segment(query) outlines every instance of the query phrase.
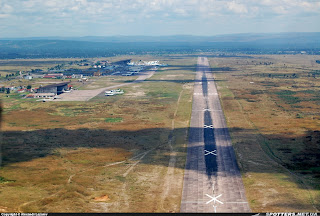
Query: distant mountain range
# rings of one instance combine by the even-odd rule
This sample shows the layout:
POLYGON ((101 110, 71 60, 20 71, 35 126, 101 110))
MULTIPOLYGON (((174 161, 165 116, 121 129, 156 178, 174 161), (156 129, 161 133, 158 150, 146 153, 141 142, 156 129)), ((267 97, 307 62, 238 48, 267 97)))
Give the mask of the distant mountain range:
POLYGON ((120 55, 125 54, 138 54, 153 53, 158 54, 181 53, 208 52, 216 51, 223 52, 238 52, 250 54, 277 54, 286 53, 297 54, 303 51, 308 54, 320 54, 320 31, 313 33, 288 33, 266 34, 238 34, 211 36, 175 35, 171 36, 110 36, 106 37, 98 36, 76 37, 41 37, 19 38, 4 38, 0 39, 0 59, 25 58, 53 58, 78 57, 82 58, 120 55))
POLYGON ((117 42, 121 43, 132 42, 247 42, 270 43, 319 43, 320 39, 320 32, 291 32, 289 33, 253 33, 235 34, 231 34, 211 36, 203 36, 183 35, 161 36, 96 36, 74 37, 36 37, 14 38, 0 38, 0 40, 59 40, 76 41, 99 42, 117 42))

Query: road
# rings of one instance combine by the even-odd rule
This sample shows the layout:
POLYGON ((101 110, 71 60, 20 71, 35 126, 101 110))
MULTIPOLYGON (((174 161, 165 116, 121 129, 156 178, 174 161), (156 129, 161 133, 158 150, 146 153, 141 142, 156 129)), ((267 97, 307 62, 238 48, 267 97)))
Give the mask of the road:
POLYGON ((132 82, 119 84, 107 87, 97 89, 93 90, 75 90, 69 93, 64 93, 58 96, 60 98, 53 101, 87 101, 91 99, 101 93, 107 90, 117 89, 118 88, 136 83, 142 82, 143 81, 151 77, 152 77, 155 72, 156 69, 152 68, 152 69, 139 73, 141 74, 137 79, 132 82))
POLYGON ((190 125, 188 146, 181 206, 180 212, 196 212, 200 213, 207 212, 251 212, 251 211, 246 199, 243 184, 228 130, 223 112, 221 108, 220 102, 216 87, 209 65, 208 59, 204 57, 199 57, 195 81, 191 120, 190 125))

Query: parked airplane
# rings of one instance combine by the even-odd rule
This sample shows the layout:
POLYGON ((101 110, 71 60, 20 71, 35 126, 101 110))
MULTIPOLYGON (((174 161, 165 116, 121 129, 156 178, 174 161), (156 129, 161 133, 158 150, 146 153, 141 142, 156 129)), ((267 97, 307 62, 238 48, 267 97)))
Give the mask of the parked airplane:
POLYGON ((45 98, 37 100, 38 101, 46 102, 47 101, 53 101, 55 99, 53 98, 45 98))
POLYGON ((119 94, 123 94, 124 92, 124 91, 120 89, 116 89, 116 90, 105 91, 105 96, 111 96, 119 94))

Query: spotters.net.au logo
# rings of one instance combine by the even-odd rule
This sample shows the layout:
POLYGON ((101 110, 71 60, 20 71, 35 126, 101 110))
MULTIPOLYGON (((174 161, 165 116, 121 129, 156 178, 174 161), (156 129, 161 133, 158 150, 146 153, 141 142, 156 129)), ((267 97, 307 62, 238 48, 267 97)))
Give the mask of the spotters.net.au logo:
POLYGON ((266 213, 266 216, 317 216, 317 213, 313 213, 308 212, 304 213, 266 213))

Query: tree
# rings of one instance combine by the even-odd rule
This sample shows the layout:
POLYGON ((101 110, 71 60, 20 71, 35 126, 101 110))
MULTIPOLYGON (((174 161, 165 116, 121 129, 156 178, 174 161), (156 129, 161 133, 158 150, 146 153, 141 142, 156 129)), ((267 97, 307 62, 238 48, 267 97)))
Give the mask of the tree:
POLYGON ((32 88, 31 84, 30 86, 29 84, 27 87, 28 90, 32 88))
POLYGON ((7 88, 6 91, 7 94, 10 94, 10 88, 7 88))

